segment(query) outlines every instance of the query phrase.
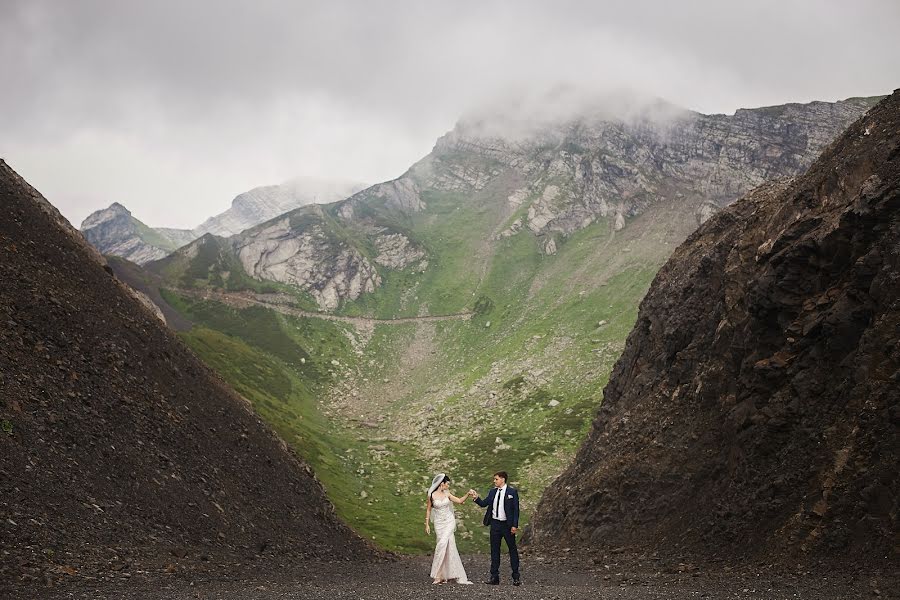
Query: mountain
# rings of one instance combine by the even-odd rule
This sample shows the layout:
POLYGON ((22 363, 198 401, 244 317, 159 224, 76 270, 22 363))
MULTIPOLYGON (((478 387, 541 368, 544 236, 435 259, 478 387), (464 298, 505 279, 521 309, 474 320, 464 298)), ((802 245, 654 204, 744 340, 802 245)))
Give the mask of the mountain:
POLYGON ((239 263, 242 277, 292 285, 311 295, 321 309, 331 310, 380 286, 386 270, 424 269, 435 252, 413 229, 417 214, 441 213, 440 202, 452 196, 465 197, 471 205, 484 204, 486 196, 493 198, 487 210, 495 228, 482 238, 480 255, 489 256, 497 240, 525 233, 537 237, 543 254, 554 255, 559 245, 576 232, 604 219, 616 232, 651 207, 670 207, 670 229, 679 241, 710 215, 762 181, 800 173, 826 144, 874 103, 872 99, 852 99, 835 103, 816 102, 738 111, 733 116, 703 115, 656 102, 640 104, 625 117, 610 117, 606 112, 543 125, 523 133, 497 116, 486 123, 483 118, 463 122, 438 141, 432 153, 397 180, 370 187, 346 200, 326 207, 304 207, 238 235, 229 244, 228 272, 239 263))
POLYGON ((110 207, 94 212, 82 222, 81 229, 86 239, 104 255, 120 257, 140 265, 165 257, 173 251, 208 233, 227 237, 303 205, 342 200, 366 186, 360 184, 312 178, 296 178, 282 184, 255 188, 236 197, 228 210, 210 218, 193 230, 166 228, 151 228, 137 219, 121 204, 113 203, 110 207))
POLYGON ((646 554, 667 547, 686 557, 796 562, 797 557, 838 558, 846 564, 897 564, 897 512, 900 505, 900 336, 900 91, 896 91, 851 126, 800 178, 764 184, 706 222, 679 248, 660 271, 642 303, 635 326, 604 390, 604 401, 574 461, 544 494, 533 520, 532 540, 547 547, 561 544, 602 553, 618 546, 646 554))
POLYGON ((208 233, 223 237, 234 235, 260 223, 307 204, 319 204, 340 201, 367 186, 361 184, 304 177, 290 180, 284 184, 258 187, 235 197, 230 208, 224 212, 208 219, 193 230, 195 238, 208 233))
POLYGON ((83 221, 81 228, 86 240, 105 255, 120 256, 138 264, 143 264, 164 257, 182 245, 196 238, 189 231, 173 229, 153 229, 132 216, 131 212, 119 203, 114 203, 107 208, 94 212, 83 221))
POLYGON ((0 514, 4 539, 0 553, 0 592, 70 577, 106 577, 167 568, 176 572, 202 563, 206 571, 226 575, 233 560, 237 565, 263 557, 284 556, 294 559, 335 557, 364 559, 372 553, 363 541, 337 519, 315 475, 251 409, 247 402, 227 385, 111 275, 102 259, 43 197, 0 160, 0 195, 5 211, 0 223, 0 322, 0 514))
MULTIPOLYGON (((467 118, 400 179, 375 185, 341 202, 300 208, 226 239, 208 235, 145 267, 159 282, 161 298, 194 325, 180 336, 244 396, 312 465, 342 517, 379 545, 405 552, 430 552, 415 523, 401 516, 421 510, 421 494, 434 472, 450 472, 456 490, 489 484, 489 473, 505 468, 521 493, 525 521, 543 490, 564 469, 586 435, 612 369, 635 322, 639 303, 659 268, 701 222, 766 178, 800 174, 833 137, 876 102, 870 98, 739 111, 733 116, 701 115, 649 101, 618 117, 607 110, 572 119, 521 126, 501 119, 467 118)), ((459 544, 470 552, 482 547, 484 531, 461 510, 459 544)))

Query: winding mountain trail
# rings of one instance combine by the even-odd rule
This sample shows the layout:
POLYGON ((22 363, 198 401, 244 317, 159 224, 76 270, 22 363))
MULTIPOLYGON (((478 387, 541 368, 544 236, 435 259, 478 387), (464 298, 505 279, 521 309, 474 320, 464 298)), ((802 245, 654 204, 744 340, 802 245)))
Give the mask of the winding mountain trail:
POLYGON ((245 308, 256 305, 271 309, 286 315, 315 318, 339 322, 347 323, 361 330, 370 330, 380 324, 396 325, 412 323, 423 323, 471 319, 474 313, 468 312, 442 315, 407 317, 388 319, 346 316, 300 309, 293 306, 294 300, 289 294, 267 294, 248 292, 224 292, 216 290, 199 290, 180 288, 169 288, 174 292, 180 295, 208 301, 214 301, 237 308, 245 308))

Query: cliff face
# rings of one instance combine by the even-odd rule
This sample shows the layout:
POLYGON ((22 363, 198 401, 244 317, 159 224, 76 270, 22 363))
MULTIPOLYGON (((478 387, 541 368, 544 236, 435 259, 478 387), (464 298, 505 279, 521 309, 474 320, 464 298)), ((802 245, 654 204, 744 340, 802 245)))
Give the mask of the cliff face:
MULTIPOLYGON (((381 281, 380 277, 371 261, 352 245, 343 243, 330 237, 326 222, 316 223, 304 221, 305 226, 297 228, 291 225, 291 217, 285 216, 240 236, 235 243, 235 251, 245 271, 255 279, 273 281, 295 286, 311 294, 322 309, 336 309, 342 299, 359 297, 363 292, 372 292, 381 281)), ((321 209, 317 208, 307 214, 321 215, 321 209)))
POLYGON ((101 258, 39 194, 0 161, 0 196, 6 213, 0 221, 0 399, 0 513, 3 541, 0 556, 0 587, 75 573, 90 574, 112 560, 138 568, 210 556, 213 560, 250 560, 258 553, 277 551, 300 557, 366 556, 366 545, 338 520, 313 474, 249 408, 248 403, 227 386, 107 272, 101 258))
POLYGON ((763 185, 705 223, 677 251, 658 274, 640 309, 638 320, 615 367, 590 434, 571 465, 545 493, 533 521, 532 541, 549 547, 559 543, 602 550, 622 546, 647 553, 663 547, 698 556, 723 558, 752 555, 773 559, 803 552, 863 560, 896 560, 898 505, 900 498, 900 180, 900 92, 895 92, 847 130, 804 175, 791 182, 763 185))
POLYGON ((610 218, 616 229, 624 228, 628 219, 670 199, 679 203, 687 217, 700 222, 762 181, 801 173, 831 140, 873 104, 872 99, 854 99, 835 103, 818 102, 739 110, 733 116, 700 114, 657 103, 640 108, 625 118, 589 117, 533 131, 515 141, 502 137, 503 126, 465 122, 439 140, 431 159, 417 170, 426 181, 423 186, 438 189, 477 188, 505 167, 520 172, 524 185, 512 193, 508 200, 521 214, 503 234, 507 236, 525 228, 540 236, 567 236, 601 218, 610 218), (459 155, 478 155, 496 165, 494 171, 472 171, 459 155))

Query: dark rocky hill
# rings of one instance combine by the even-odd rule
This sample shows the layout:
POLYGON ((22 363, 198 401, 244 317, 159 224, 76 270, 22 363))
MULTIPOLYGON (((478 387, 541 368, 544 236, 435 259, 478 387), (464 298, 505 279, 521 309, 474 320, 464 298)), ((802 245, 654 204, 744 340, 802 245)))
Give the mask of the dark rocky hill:
POLYGON ((725 559, 754 557, 768 561, 811 557, 851 564, 898 564, 898 501, 900 497, 900 94, 898 90, 849 127, 800 178, 762 186, 710 219, 679 248, 657 276, 641 305, 637 323, 613 372, 591 432, 570 467, 546 491, 535 515, 530 539, 545 548, 564 543, 601 552, 620 547, 640 553, 725 559))
POLYGON ((162 283, 159 276, 137 264, 117 256, 106 256, 107 263, 116 278, 137 294, 142 301, 146 304, 172 329, 176 331, 185 331, 191 328, 191 322, 173 308, 160 294, 162 283))
POLYGON ((371 554, 367 545, 337 519, 313 473, 260 420, 245 401, 229 388, 109 273, 99 256, 40 195, 0 160, 0 199, 4 208, 0 224, 0 537, 0 597, 9 588, 59 579, 149 568, 178 570, 181 562, 201 561, 211 569, 278 556, 302 559, 336 555, 360 558, 371 554))

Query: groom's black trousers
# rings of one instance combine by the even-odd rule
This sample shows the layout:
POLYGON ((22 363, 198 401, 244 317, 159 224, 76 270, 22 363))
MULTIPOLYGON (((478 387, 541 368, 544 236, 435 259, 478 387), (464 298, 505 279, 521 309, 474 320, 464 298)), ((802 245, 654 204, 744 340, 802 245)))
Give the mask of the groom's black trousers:
POLYGON ((509 551, 512 574, 513 579, 519 579, 519 559, 516 542, 516 537, 511 531, 511 524, 507 521, 499 521, 492 519, 490 527, 491 565, 490 575, 492 580, 499 580, 501 540, 505 540, 509 551))

